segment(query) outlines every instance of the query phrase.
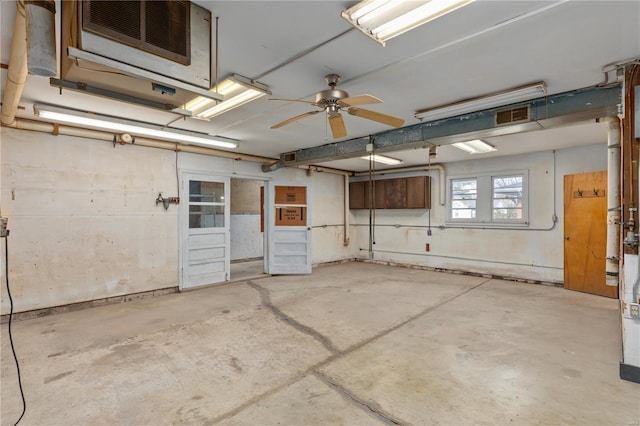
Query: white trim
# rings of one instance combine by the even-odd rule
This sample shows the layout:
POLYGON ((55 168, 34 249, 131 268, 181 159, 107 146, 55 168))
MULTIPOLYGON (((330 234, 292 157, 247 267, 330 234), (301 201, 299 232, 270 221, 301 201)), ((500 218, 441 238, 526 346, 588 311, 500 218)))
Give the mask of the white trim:
MULTIPOLYGON (((274 180, 265 185, 264 216, 265 223, 264 228, 265 232, 264 247, 264 269, 267 273, 274 274, 310 274, 312 269, 312 186, 310 182, 290 181, 282 181, 274 180), (288 232, 299 233, 303 230, 306 235, 304 243, 306 244, 306 265, 293 265, 284 268, 280 265, 273 264, 276 255, 284 255, 275 251, 275 234, 283 235, 288 232), (279 227, 276 230, 275 221, 275 211, 276 207, 297 207, 306 206, 306 224, 302 226, 279 227), (275 203, 275 186, 293 186, 306 188, 306 205, 280 204, 275 203)), ((303 253, 288 253, 293 256, 304 254, 303 253)))
MULTIPOLYGON (((178 251, 179 255, 178 284, 180 291, 187 289, 195 288, 195 286, 189 286, 185 287, 184 278, 184 248, 190 232, 188 225, 189 217, 189 193, 188 182, 191 180, 198 180, 216 182, 222 181, 225 185, 225 200, 224 207, 225 227, 225 250, 226 254, 225 269, 225 281, 230 280, 230 178, 228 174, 220 173, 207 173, 203 171, 191 171, 183 169, 179 169, 180 200, 178 218, 178 251)), ((196 229, 192 231, 196 234, 200 233, 200 230, 196 229)), ((207 205, 211 205, 215 203, 204 203, 207 205)), ((221 205, 222 203, 216 202, 215 204, 221 205)), ((200 205, 203 203, 195 203, 200 205)))
POLYGON ((498 227, 512 227, 517 228, 530 226, 529 217, 529 169, 515 170, 499 171, 447 176, 446 180, 447 184, 447 200, 446 207, 447 211, 446 215, 445 224, 458 225, 466 225, 475 226, 480 225, 488 227, 494 226, 498 227), (523 218, 518 220, 493 220, 493 187, 492 182, 494 178, 498 177, 519 176, 520 174, 523 178, 523 189, 522 210, 523 218), (459 219, 452 218, 452 182, 458 180, 464 180, 467 179, 477 179, 476 219, 463 218, 459 219))

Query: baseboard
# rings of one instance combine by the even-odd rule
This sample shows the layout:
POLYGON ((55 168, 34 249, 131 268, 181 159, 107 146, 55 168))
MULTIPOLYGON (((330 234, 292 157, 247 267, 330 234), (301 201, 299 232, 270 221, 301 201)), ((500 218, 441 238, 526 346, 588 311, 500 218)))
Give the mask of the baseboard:
MULTIPOLYGON (((168 294, 174 293, 178 293, 178 287, 168 287, 170 288, 159 289, 129 294, 104 298, 88 301, 74 303, 70 304, 14 313, 13 320, 16 321, 24 320, 62 313, 77 311, 94 307, 103 306, 111 304, 120 303, 168 294)), ((4 314, 1 318, 0 323, 4 324, 8 322, 9 314, 4 314)))
POLYGON ((620 377, 621 379, 629 381, 640 384, 640 367, 622 363, 620 363, 620 377))
POLYGON ((549 286, 562 288, 565 285, 561 282, 552 282, 523 278, 476 272, 427 266, 379 260, 356 258, 355 261, 359 262, 376 264, 395 267, 401 267, 405 268, 423 270, 461 275, 465 275, 516 282, 549 286))

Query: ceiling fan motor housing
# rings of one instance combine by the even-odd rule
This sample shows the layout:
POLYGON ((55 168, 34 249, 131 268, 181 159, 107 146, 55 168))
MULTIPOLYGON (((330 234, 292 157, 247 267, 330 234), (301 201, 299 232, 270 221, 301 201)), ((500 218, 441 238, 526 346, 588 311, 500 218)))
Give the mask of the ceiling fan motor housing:
POLYGON ((316 95, 315 103, 319 106, 324 107, 331 104, 336 102, 341 99, 347 98, 349 96, 347 92, 337 89, 329 89, 318 92, 316 95))

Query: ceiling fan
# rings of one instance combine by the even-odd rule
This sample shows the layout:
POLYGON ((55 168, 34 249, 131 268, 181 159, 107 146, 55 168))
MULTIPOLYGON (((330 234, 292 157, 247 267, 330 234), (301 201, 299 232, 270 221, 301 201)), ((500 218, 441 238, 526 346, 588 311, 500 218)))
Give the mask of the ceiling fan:
POLYGON ((284 126, 311 115, 326 111, 333 138, 339 138, 347 136, 347 132, 341 111, 346 111, 348 114, 382 123, 394 127, 400 127, 404 124, 404 120, 400 118, 380 113, 366 109, 360 108, 357 106, 379 103, 383 101, 374 96, 367 94, 350 97, 348 92, 335 88, 340 78, 338 74, 328 74, 325 79, 330 88, 325 90, 319 91, 315 96, 315 101, 310 101, 290 99, 279 99, 273 98, 268 100, 299 102, 310 104, 320 108, 319 110, 310 111, 290 118, 271 126, 271 129, 276 129, 284 126))

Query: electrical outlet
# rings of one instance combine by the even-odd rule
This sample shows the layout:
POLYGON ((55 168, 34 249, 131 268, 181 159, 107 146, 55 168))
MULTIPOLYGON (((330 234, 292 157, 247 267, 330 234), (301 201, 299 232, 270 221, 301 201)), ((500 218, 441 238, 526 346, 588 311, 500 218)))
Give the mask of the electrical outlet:
POLYGON ((626 318, 635 319, 640 319, 640 304, 634 303, 627 303, 626 302, 624 311, 624 315, 626 318))
POLYGON ((426 252, 429 252, 430 250, 430 244, 428 243, 427 242, 425 248, 426 252))
POLYGON ((9 235, 9 231, 7 228, 8 222, 8 218, 0 218, 0 237, 3 238, 7 237, 9 235))

